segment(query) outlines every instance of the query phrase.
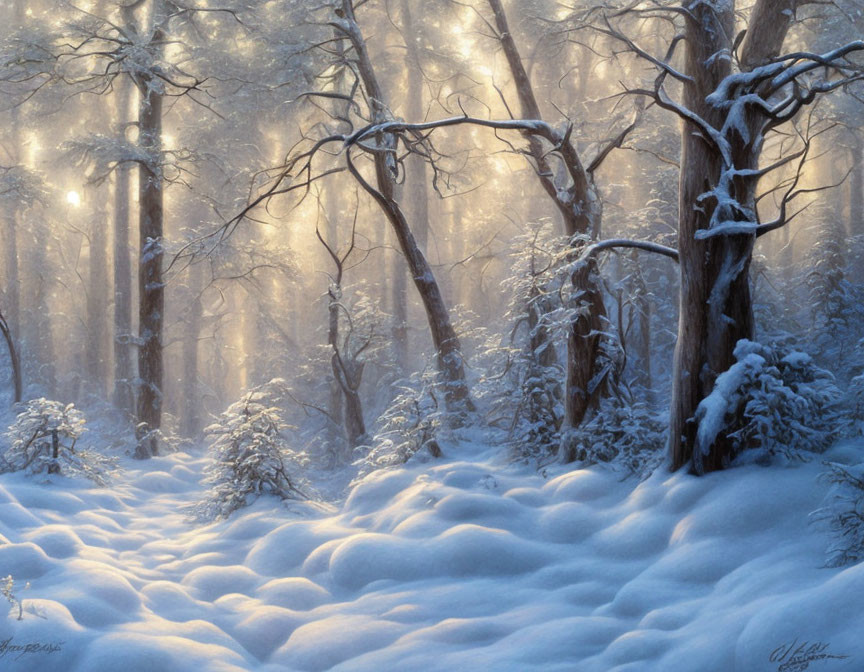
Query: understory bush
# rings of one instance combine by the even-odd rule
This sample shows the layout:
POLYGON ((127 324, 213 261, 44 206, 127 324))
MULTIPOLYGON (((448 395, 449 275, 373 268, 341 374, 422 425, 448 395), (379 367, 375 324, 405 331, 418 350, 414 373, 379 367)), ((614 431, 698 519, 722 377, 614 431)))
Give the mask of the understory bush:
POLYGON ((443 406, 443 395, 436 372, 428 371, 420 375, 416 375, 397 388, 397 393, 387 408, 378 419, 369 445, 357 447, 356 451, 360 456, 355 463, 358 468, 358 479, 375 470, 393 467, 406 463, 417 454, 439 458, 441 452, 437 438, 440 431, 447 423, 447 413, 443 406))
POLYGON ((205 434, 210 440, 209 451, 212 461, 205 469, 204 483, 210 486, 204 498, 192 507, 192 513, 200 520, 210 520, 226 517, 232 512, 249 504, 262 494, 271 494, 286 500, 310 499, 311 493, 304 472, 308 463, 305 453, 294 450, 285 435, 286 431, 295 429, 282 420, 283 411, 277 406, 283 397, 286 386, 283 380, 276 379, 250 391, 220 415, 218 421, 205 429, 205 434))
POLYGON ((630 401, 620 397, 612 397, 602 401, 599 410, 580 426, 565 433, 562 438, 559 455, 563 462, 580 462, 584 465, 602 463, 607 463, 613 468, 645 478, 663 461, 663 451, 665 424, 644 402, 630 401))
POLYGON ((83 414, 71 404, 65 405, 60 402, 39 398, 26 403, 4 436, 8 444, 0 457, 0 472, 24 471, 29 474, 54 473, 72 477, 82 476, 104 486, 108 473, 116 464, 116 460, 92 451, 76 448, 77 441, 86 430, 86 420, 83 414))
POLYGON ((736 345, 734 353, 737 362, 717 378, 713 392, 701 402, 696 411, 696 418, 699 423, 693 462, 697 472, 701 470, 701 459, 720 436, 731 442, 734 456, 748 450, 742 460, 763 462, 778 455, 790 460, 807 460, 809 454, 823 452, 838 435, 840 392, 831 373, 819 367, 808 354, 786 348, 781 345, 769 346, 743 339, 736 345))
POLYGON ((856 563, 864 559, 864 463, 852 466, 827 461, 828 470, 820 476, 832 484, 823 506, 812 514, 813 519, 827 525, 834 538, 828 549, 828 567, 838 567, 856 563))

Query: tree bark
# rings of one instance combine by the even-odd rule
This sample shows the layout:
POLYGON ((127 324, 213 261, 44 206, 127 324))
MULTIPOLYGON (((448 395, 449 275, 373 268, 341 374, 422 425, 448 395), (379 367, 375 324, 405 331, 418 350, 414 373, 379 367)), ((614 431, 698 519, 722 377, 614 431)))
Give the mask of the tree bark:
POLYGON ((163 190, 164 184, 160 163, 163 97, 146 80, 139 83, 140 98, 139 117, 139 145, 150 155, 150 161, 139 163, 139 233, 140 257, 138 278, 139 284, 139 310, 138 357, 139 378, 137 412, 139 442, 135 455, 140 459, 159 454, 156 432, 161 426, 163 395, 163 358, 164 284, 162 275, 163 251, 163 225, 164 213, 163 190))
MULTIPOLYGON (((116 407, 129 414, 134 411, 133 360, 131 344, 132 334, 132 269, 130 255, 130 165, 122 164, 116 167, 114 175, 114 239, 113 243, 114 275, 114 369, 113 402, 116 407)), ((117 81, 116 121, 118 134, 125 138, 125 127, 130 118, 131 91, 124 81, 117 81)))
MULTIPOLYGON (((723 163, 718 152, 688 123, 682 129, 678 246, 680 265, 680 319, 673 368, 673 394, 670 418, 669 452, 673 471, 689 463, 694 471, 702 473, 723 468, 733 456, 731 442, 721 434, 705 455, 694 455, 697 426, 694 416, 699 403, 712 391, 716 378, 734 363, 734 347, 740 339, 753 339, 754 326, 749 274, 755 235, 724 235, 698 241, 695 236, 697 231, 708 227, 713 207, 698 198, 717 184, 723 163)), ((735 25, 733 0, 711 3, 685 4, 689 13, 685 29, 685 73, 694 79, 683 87, 683 105, 716 128, 722 128, 724 113, 704 100, 731 71, 730 59, 712 57, 731 51, 735 25)), ((759 0, 752 10, 747 36, 741 48, 742 69, 750 70, 779 55, 795 9, 796 0, 759 0)), ((747 143, 738 136, 732 149, 734 166, 738 169, 756 168, 761 150, 762 117, 751 111, 746 122, 751 129, 747 143)), ((735 182, 737 202, 755 210, 755 179, 735 182)))

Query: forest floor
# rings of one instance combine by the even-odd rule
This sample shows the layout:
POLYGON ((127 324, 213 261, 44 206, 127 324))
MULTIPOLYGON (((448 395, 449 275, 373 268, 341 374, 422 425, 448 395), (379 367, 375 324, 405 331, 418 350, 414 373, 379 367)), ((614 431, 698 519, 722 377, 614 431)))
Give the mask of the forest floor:
MULTIPOLYGON (((12 574, 24 617, 14 605, 0 625, 0 670, 34 672, 209 672, 245 670, 435 671, 440 670, 729 672, 864 669, 864 563, 841 569, 824 568, 827 534, 807 519, 826 494, 819 461, 785 467, 746 466, 700 478, 660 471, 642 483, 603 469, 569 470, 559 466, 542 475, 525 466, 505 464, 494 450, 475 444, 449 448, 444 460, 369 475, 336 507, 280 502, 267 496, 222 522, 202 525, 189 519, 184 510, 202 495, 203 456, 180 453, 141 463, 126 459, 108 488, 54 476, 49 483, 15 474, 0 475, 0 576, 12 574)), ((848 462, 860 454, 860 446, 835 447, 825 458, 848 462)))

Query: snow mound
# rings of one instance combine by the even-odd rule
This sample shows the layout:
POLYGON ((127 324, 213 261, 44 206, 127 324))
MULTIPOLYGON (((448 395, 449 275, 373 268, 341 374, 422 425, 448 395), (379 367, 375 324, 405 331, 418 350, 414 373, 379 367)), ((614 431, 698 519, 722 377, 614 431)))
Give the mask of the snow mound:
MULTIPOLYGON (((864 669, 864 644, 859 633, 864 617, 864 564, 838 570, 823 567, 826 537, 808 523, 808 513, 818 507, 828 486, 816 480, 821 465, 803 464, 780 468, 742 467, 699 478, 660 471, 641 483, 595 468, 541 476, 521 466, 452 460, 374 473, 360 481, 336 513, 313 508, 288 509, 278 498, 265 497, 223 521, 201 526, 184 515, 184 507, 200 497, 203 459, 180 453, 144 464, 128 461, 109 490, 65 478, 42 484, 18 474, 0 475, 0 575, 12 574, 24 617, 12 603, 0 629, 2 670, 81 672, 295 671, 470 670, 611 672, 777 670, 796 656, 809 656, 812 668, 828 672, 864 669)), ((828 453, 829 460, 848 457, 849 447, 828 453)))

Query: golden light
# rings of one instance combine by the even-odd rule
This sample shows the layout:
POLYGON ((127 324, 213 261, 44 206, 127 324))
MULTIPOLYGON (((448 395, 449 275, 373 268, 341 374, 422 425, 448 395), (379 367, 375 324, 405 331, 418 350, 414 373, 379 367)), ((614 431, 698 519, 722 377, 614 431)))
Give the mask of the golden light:
POLYGON ((80 206, 81 202, 80 194, 76 191, 73 190, 66 193, 66 202, 75 207, 80 206))

